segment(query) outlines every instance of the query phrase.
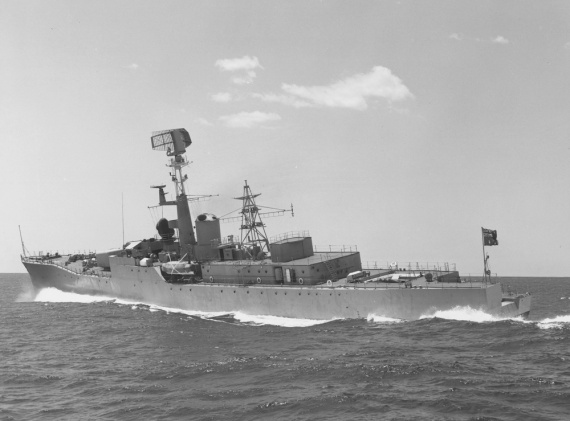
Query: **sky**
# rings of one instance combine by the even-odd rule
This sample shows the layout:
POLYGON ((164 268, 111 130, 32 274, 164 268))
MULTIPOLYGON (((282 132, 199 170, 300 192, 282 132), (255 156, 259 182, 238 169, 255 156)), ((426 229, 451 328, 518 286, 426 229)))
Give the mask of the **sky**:
MULTIPOLYGON (((173 190, 165 153, 151 150, 150 137, 153 131, 186 127, 193 141, 187 152, 188 193, 215 195, 192 205, 192 214, 207 212, 222 216, 239 207, 245 179, 258 196, 258 204, 278 208, 294 207, 294 216, 265 219, 268 236, 308 229, 316 246, 357 245, 364 262, 453 262, 462 274, 481 275, 483 268, 481 227, 497 230, 499 246, 487 247, 492 272, 502 276, 570 276, 570 2, 564 1, 215 1, 4 1, 0 2, 0 174, 1 200, 0 272, 23 272, 19 226, 28 252, 69 252, 103 250, 120 246, 123 241, 154 237, 157 212, 158 193, 150 185, 166 184, 171 199, 173 190)), ((238 222, 222 223, 222 235, 239 234, 238 222)), ((173 219, 172 208, 163 213, 173 219)))

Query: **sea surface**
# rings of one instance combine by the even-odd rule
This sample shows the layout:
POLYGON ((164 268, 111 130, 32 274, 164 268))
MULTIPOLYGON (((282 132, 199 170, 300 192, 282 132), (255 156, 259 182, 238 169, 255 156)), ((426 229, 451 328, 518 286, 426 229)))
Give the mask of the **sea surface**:
POLYGON ((28 274, 0 274, 0 420, 506 420, 570 420, 570 278, 503 278, 512 289, 533 294, 533 308, 529 320, 499 320, 475 309, 459 308, 417 321, 403 321, 373 316, 360 320, 338 320, 323 322, 248 316, 241 314, 200 314, 45 289, 33 296, 28 274))

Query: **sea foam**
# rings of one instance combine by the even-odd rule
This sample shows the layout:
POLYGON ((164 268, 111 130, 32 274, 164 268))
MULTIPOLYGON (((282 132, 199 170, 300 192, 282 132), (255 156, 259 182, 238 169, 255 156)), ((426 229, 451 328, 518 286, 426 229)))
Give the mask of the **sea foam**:
POLYGON ((103 296, 89 295, 78 294, 69 292, 65 292, 52 287, 42 289, 37 293, 33 299, 33 301, 38 302, 50 302, 54 303, 59 302, 67 302, 86 303, 106 301, 113 301, 114 299, 110 297, 103 296))
POLYGON ((570 315, 561 315, 553 318, 548 318, 541 320, 537 322, 537 326, 542 329, 550 329, 557 328, 559 329, 570 325, 570 315))
POLYGON ((243 323, 258 325, 272 325, 284 327, 305 327, 317 325, 332 321, 337 319, 326 320, 304 319, 291 318, 285 317, 261 315, 251 315, 239 312, 236 312, 232 314, 235 319, 243 323))
POLYGON ((373 314, 369 314, 366 318, 368 322, 381 323, 400 323, 406 321, 402 319, 392 318, 380 315, 373 314))
POLYGON ((464 321, 468 321, 480 323, 499 321, 504 319, 487 313, 479 309, 474 309, 468 306, 457 306, 449 310, 438 310, 430 314, 421 316, 420 319, 440 318, 442 319, 464 321))

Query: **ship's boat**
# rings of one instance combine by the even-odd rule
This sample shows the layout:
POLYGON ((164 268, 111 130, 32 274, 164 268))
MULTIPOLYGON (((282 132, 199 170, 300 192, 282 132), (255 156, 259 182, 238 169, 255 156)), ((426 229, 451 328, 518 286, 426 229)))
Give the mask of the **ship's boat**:
MULTIPOLYGON (((470 307, 501 317, 528 316, 532 297, 528 294, 504 294, 500 284, 492 281, 485 270, 484 277, 476 281, 462 279, 453 266, 427 266, 393 263, 384 267, 363 267, 359 253, 355 247, 321 250, 316 249, 308 232, 292 232, 268 239, 262 219, 264 213, 246 180, 240 202, 239 216, 241 233, 240 239, 230 235, 223 238, 219 218, 212 214, 201 213, 192 221, 185 185, 187 177, 182 170, 189 163, 184 154, 192 142, 185 128, 152 133, 151 141, 152 149, 167 152, 177 199, 168 202, 163 185, 151 187, 158 189, 160 206, 176 206, 177 218, 173 220, 161 218, 156 225, 156 234, 151 238, 127 243, 122 247, 90 254, 65 256, 56 255, 30 256, 24 251, 22 261, 29 273, 34 288, 54 287, 63 291, 120 298, 148 304, 201 312, 242 312, 248 314, 314 319, 366 318, 373 315, 404 319, 414 319, 457 307, 470 307)), ((270 208, 268 212, 272 214, 294 213, 292 205, 290 210, 270 208)))

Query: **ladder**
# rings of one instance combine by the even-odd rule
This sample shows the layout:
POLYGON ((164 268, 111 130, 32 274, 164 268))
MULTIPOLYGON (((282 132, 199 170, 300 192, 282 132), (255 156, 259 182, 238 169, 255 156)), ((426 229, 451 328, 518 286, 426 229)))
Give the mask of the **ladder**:
POLYGON ((337 271, 334 268, 332 264, 332 261, 328 260, 325 260, 324 263, 327 269, 328 270, 332 281, 334 282, 338 281, 337 271))

